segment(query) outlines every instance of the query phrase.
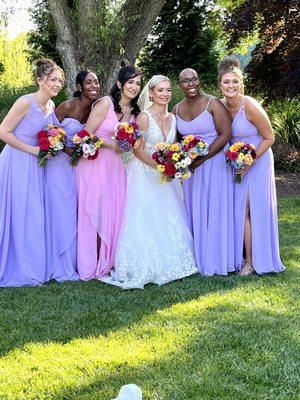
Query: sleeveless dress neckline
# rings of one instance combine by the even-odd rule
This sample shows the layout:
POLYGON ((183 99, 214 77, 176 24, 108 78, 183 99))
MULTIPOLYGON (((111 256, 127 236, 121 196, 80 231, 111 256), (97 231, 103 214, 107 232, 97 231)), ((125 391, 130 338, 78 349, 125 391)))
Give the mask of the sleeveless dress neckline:
POLYGON ((147 113, 154 122, 155 122, 156 126, 160 132, 163 138, 163 142, 166 143, 172 131, 175 119, 174 118, 172 113, 168 113, 171 115, 171 125, 168 134, 165 136, 154 117, 153 117, 151 112, 148 110, 143 110, 143 112, 147 113))
MULTIPOLYGON (((34 104, 38 111, 46 118, 50 115, 52 114, 53 110, 54 109, 50 110, 50 108, 45 112, 42 111, 42 110, 35 99, 32 93, 27 95, 29 97, 31 104, 34 104)), ((48 103, 49 105, 51 101, 49 99, 47 103, 47 109, 48 107, 48 103)))

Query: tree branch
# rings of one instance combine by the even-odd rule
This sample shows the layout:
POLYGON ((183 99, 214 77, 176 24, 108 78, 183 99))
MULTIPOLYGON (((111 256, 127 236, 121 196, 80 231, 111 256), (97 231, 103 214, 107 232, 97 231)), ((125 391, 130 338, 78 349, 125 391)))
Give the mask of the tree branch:
POLYGON ((123 45, 126 57, 130 63, 134 64, 136 57, 143 45, 151 29, 165 2, 165 0, 127 0, 120 9, 119 14, 119 18, 122 22, 125 28, 124 35, 124 41, 123 45))

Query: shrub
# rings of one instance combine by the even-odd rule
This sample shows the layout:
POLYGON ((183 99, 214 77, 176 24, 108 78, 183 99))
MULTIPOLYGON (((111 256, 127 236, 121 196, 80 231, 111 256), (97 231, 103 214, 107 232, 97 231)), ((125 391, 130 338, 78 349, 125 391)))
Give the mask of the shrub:
POLYGON ((300 148, 300 98, 295 97, 291 99, 288 98, 281 100, 272 101, 268 108, 268 112, 275 134, 281 138, 282 138, 285 143, 288 143, 294 146, 298 149, 300 148))

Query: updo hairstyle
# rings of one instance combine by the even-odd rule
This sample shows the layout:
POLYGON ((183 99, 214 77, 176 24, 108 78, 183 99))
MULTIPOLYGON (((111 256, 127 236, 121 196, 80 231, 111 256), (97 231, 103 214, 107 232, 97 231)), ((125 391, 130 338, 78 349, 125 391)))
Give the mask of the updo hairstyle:
POLYGON ((62 78, 63 83, 65 79, 65 75, 64 72, 53 60, 45 58, 42 58, 36 61, 35 78, 35 79, 42 78, 46 76, 48 77, 49 76, 56 70, 60 72, 62 77, 62 78))
POLYGON ((235 73, 239 79, 241 84, 240 91, 242 93, 244 93, 244 88, 243 75, 240 67, 240 63, 237 59, 231 58, 225 58, 224 60, 220 61, 218 68, 218 81, 219 85, 221 84, 221 80, 224 74, 231 72, 235 73))

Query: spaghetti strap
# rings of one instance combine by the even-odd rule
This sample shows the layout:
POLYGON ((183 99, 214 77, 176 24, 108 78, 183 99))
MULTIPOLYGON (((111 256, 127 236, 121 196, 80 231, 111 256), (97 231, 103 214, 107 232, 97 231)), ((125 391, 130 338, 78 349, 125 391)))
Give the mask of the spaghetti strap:
POLYGON ((178 113, 178 109, 179 103, 177 103, 175 107, 175 114, 177 117, 178 113))
POLYGON ((212 99, 216 98, 215 97, 211 97, 209 100, 205 109, 205 111, 208 111, 208 108, 212 99))
POLYGON ((240 108, 242 109, 240 110, 245 110, 245 96, 242 95, 242 99, 240 108))

